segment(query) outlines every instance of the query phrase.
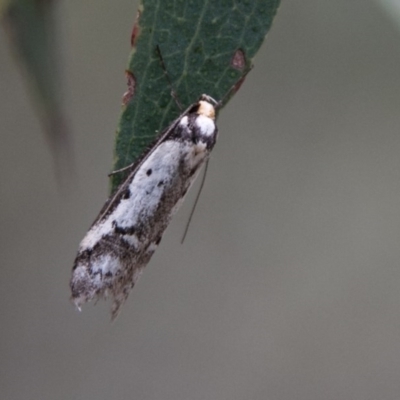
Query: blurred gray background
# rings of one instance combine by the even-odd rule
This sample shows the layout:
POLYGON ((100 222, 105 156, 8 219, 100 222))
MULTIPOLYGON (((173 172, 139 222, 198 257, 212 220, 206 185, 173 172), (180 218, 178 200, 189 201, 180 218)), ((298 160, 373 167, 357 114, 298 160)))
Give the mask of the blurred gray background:
POLYGON ((129 40, 138 4, 128 1, 87 0, 61 3, 58 10, 63 48, 66 105, 74 136, 77 178, 64 192, 57 187, 51 156, 17 70, 4 40, 0 40, 0 109, 1 131, 0 162, 1 335, 0 340, 0 390, 2 399, 64 400, 119 399, 252 399, 256 400, 371 399, 400 399, 400 32, 383 8, 373 0, 283 0, 277 18, 242 89, 219 118, 220 138, 212 157, 207 182, 184 246, 179 243, 194 198, 193 191, 167 231, 162 243, 115 323, 110 323, 109 304, 87 305, 80 314, 68 301, 70 270, 79 243, 107 196, 107 174, 111 168, 113 140, 123 92, 126 88, 124 71, 130 49, 129 40))

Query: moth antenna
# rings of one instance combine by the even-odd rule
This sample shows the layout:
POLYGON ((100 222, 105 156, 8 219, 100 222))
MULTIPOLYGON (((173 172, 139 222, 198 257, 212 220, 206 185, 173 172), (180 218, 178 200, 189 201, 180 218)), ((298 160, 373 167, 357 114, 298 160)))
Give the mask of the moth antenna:
MULTIPOLYGON (((253 66, 251 64, 243 74, 235 83, 223 97, 221 100, 217 101, 211 97, 203 94, 200 98, 204 98, 207 101, 215 104, 215 108, 216 110, 222 107, 226 99, 235 91, 237 91, 249 72, 252 70, 253 66)), ((209 163, 209 159, 207 159, 204 170, 204 172, 198 193, 193 206, 187 223, 185 229, 184 233, 182 237, 181 244, 183 244, 188 232, 188 230, 198 202, 205 182, 207 171, 209 163)), ((167 74, 159 46, 157 44, 157 48, 163 66, 164 72, 167 76, 172 88, 171 82, 167 74)))
POLYGON ((243 74, 225 94, 217 103, 215 107, 217 109, 221 108, 224 104, 226 99, 230 97, 234 92, 238 90, 245 79, 248 73, 253 69, 253 65, 250 65, 247 69, 243 74))
POLYGON ((161 50, 159 45, 157 43, 156 47, 158 55, 159 56, 163 72, 169 84, 171 91, 171 95, 176 103, 181 112, 182 110, 183 112, 183 108, 181 103, 178 98, 177 93, 174 88, 171 80, 166 68, 164 60, 162 56, 161 50))
POLYGON ((182 245, 187 235, 190 224, 193 216, 203 188, 205 181, 208 167, 209 163, 209 157, 206 161, 203 175, 201 183, 193 206, 187 223, 185 229, 184 233, 182 237, 181 243, 182 245))

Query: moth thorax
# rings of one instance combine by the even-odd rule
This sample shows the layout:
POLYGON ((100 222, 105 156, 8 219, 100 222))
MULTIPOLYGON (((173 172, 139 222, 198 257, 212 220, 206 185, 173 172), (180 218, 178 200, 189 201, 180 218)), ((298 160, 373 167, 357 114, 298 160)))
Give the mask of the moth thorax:
POLYGON ((214 120, 215 118, 215 107, 210 103, 208 101, 200 100, 199 103, 199 107, 197 113, 197 114, 202 115, 206 117, 210 118, 214 120))

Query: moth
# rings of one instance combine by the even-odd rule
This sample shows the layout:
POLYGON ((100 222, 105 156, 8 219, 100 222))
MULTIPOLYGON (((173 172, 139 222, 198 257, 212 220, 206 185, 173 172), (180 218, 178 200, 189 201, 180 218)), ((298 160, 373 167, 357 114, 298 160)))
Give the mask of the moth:
POLYGON ((74 265, 70 284, 73 300, 78 308, 85 302, 103 297, 113 297, 112 318, 116 317, 120 307, 125 301, 160 242, 164 231, 167 227, 173 215, 182 203, 187 192, 216 143, 218 132, 215 122, 215 107, 217 102, 209 96, 203 94, 198 101, 188 107, 160 136, 147 152, 133 167, 126 180, 106 204, 80 244, 79 249, 74 265))
MULTIPOLYGON (((115 193, 106 203, 79 246, 78 253, 74 263, 70 285, 73 303, 80 309, 81 305, 88 301, 111 297, 113 302, 111 312, 113 320, 118 314, 119 310, 161 241, 162 236, 172 217, 182 203, 188 190, 196 178, 200 169, 208 158, 217 140, 218 130, 215 123, 216 111, 223 104, 204 94, 196 102, 192 104, 162 132, 153 144, 131 168, 131 172, 115 193)), ((237 83, 228 94, 239 87, 237 83)), ((239 82, 243 81, 247 71, 239 82)))

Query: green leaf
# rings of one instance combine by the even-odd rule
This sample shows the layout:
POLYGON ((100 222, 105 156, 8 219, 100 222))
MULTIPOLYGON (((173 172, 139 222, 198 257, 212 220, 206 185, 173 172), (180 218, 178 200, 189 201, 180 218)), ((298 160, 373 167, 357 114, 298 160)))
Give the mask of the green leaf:
MULTIPOLYGON (((162 130, 166 128, 181 112, 171 94, 171 90, 156 50, 157 45, 160 47, 165 66, 175 91, 184 109, 199 98, 202 93, 212 96, 216 100, 221 100, 240 79, 250 66, 253 58, 261 45, 276 13, 281 0, 142 0, 132 36, 133 49, 130 58, 127 73, 129 90, 124 97, 124 104, 116 134, 114 170, 120 169, 134 162, 162 130)), ((115 191, 118 186, 126 177, 126 173, 117 173, 111 176, 111 192, 115 191)))
POLYGON ((29 90, 33 100, 33 104, 38 114, 54 156, 57 172, 67 173, 71 166, 71 159, 69 139, 61 104, 60 77, 58 66, 58 55, 56 51, 56 31, 54 21, 54 0, 1 0, 0 5, 0 12, 1 20, 10 41, 10 48, 19 62, 27 81, 29 90))

